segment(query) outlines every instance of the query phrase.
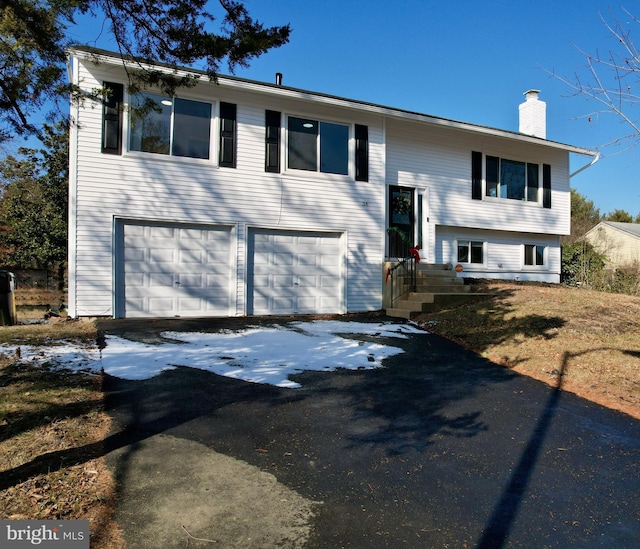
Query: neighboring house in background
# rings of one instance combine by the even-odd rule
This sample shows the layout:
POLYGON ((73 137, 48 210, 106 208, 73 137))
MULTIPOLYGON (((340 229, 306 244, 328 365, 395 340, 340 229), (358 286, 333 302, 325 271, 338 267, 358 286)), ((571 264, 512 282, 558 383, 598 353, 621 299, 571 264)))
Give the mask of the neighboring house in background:
POLYGON ((632 223, 602 221, 585 234, 585 239, 600 253, 606 257, 608 267, 614 269, 626 266, 640 265, 640 224, 632 223))
POLYGON ((143 317, 329 314, 380 310, 382 304, 384 260, 407 256, 407 247, 390 228, 401 230, 421 247, 422 263, 462 265, 462 276, 559 282, 561 267, 560 237, 570 233, 570 153, 595 157, 594 152, 544 139, 544 104, 532 90, 521 108, 521 132, 506 131, 283 86, 220 75, 216 84, 199 72, 185 69, 201 78, 196 87, 180 90, 178 98, 148 94, 158 108, 142 119, 132 118, 127 107, 141 99, 127 94, 125 70, 118 55, 78 47, 70 52, 69 65, 73 83, 88 91, 107 87, 111 92, 104 102, 86 101, 71 106, 76 123, 70 137, 69 315, 73 316, 143 317))

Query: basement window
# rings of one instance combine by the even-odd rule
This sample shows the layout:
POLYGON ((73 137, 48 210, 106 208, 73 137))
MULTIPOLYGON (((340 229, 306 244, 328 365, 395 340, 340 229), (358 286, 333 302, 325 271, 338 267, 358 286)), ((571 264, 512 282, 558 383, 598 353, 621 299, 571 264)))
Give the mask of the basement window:
POLYGON ((480 241, 467 241, 459 240, 457 243, 457 262, 459 263, 484 264, 484 243, 480 241))
POLYGON ((527 266, 545 266, 546 247, 544 246, 528 244, 524 244, 524 264, 527 266))

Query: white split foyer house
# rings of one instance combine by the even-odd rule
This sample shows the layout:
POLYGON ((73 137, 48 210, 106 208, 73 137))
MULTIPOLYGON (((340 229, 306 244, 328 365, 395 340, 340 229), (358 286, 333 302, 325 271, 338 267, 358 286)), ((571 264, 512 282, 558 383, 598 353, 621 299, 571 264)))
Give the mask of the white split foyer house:
POLYGON ((183 69, 199 78, 197 86, 181 89, 176 97, 147 94, 159 107, 143 117, 132 117, 128 107, 141 99, 128 94, 126 71, 118 54, 79 47, 69 51, 70 80, 88 92, 105 87, 112 91, 101 101, 72 102, 71 113, 76 122, 70 136, 69 314, 73 317, 187 317, 316 314, 338 314, 381 310, 383 303, 385 262, 406 256, 407 246, 397 236, 400 229, 420 248, 421 264, 449 264, 463 270, 457 276, 559 282, 561 267, 560 237, 570 233, 570 154, 585 155, 585 167, 598 158, 594 151, 546 140, 545 105, 531 89, 520 107, 520 132, 506 131, 319 93, 268 83, 223 76, 214 84, 204 73, 183 69))

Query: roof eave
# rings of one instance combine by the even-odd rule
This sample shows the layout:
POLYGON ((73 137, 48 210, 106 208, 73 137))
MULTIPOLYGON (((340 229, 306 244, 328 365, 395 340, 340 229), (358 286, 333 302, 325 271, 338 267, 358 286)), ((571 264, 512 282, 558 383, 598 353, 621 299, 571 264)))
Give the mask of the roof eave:
MULTIPOLYGON (((472 133, 517 140, 523 142, 563 150, 570 153, 597 157, 599 153, 591 150, 520 133, 449 119, 412 111, 356 100, 275 84, 268 83, 232 76, 216 75, 217 84, 232 88, 307 101, 367 112, 378 115, 420 122, 431 125, 449 128, 472 133)), ((69 55, 95 61, 124 63, 129 66, 148 67, 169 71, 179 76, 196 75, 201 81, 212 82, 211 77, 204 71, 150 62, 132 58, 124 59, 116 53, 84 46, 76 46, 69 49, 69 55)))

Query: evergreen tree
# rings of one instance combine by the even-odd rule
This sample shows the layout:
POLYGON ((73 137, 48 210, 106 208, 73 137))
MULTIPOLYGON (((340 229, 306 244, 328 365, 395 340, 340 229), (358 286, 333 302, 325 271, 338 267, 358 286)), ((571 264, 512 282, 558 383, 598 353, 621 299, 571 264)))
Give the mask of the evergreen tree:
POLYGON ((4 264, 12 267, 46 269, 56 274, 61 283, 67 254, 68 168, 68 132, 66 124, 60 123, 55 127, 46 125, 43 131, 44 148, 40 150, 23 148, 19 150, 19 158, 8 156, 0 166, 0 182, 2 186, 2 199, 0 203, 0 222, 2 226, 0 242, 4 264))
POLYGON ((571 234, 567 237, 563 237, 563 244, 569 244, 579 240, 592 228, 600 222, 601 218, 600 211, 595 206, 593 201, 588 199, 573 188, 571 188, 571 234))
POLYGON ((236 66, 246 66, 254 58, 289 41, 289 25, 267 28, 251 18, 242 3, 234 0, 219 0, 221 11, 217 33, 210 30, 217 18, 207 10, 208 0, 168 0, 161 2, 150 2, 146 0, 0 0, 0 142, 16 135, 43 135, 34 117, 42 118, 42 107, 57 99, 68 101, 69 93, 74 91, 66 79, 66 52, 71 42, 66 32, 79 14, 92 15, 106 21, 123 59, 135 57, 144 59, 146 64, 135 71, 128 70, 129 85, 131 92, 155 85, 165 93, 173 95, 177 87, 195 84, 192 78, 177 76, 155 69, 155 61, 171 67, 202 65, 213 80, 225 60, 232 73, 236 66))
POLYGON ((633 217, 626 210, 617 209, 611 212, 606 215, 606 220, 609 221, 614 222, 633 223, 633 217))

